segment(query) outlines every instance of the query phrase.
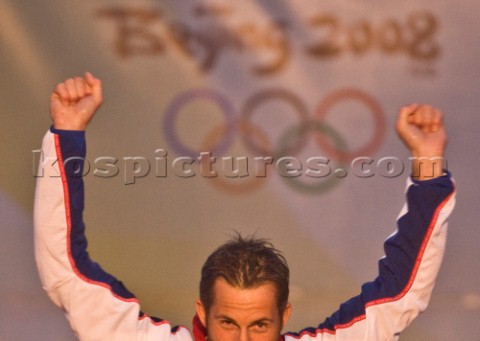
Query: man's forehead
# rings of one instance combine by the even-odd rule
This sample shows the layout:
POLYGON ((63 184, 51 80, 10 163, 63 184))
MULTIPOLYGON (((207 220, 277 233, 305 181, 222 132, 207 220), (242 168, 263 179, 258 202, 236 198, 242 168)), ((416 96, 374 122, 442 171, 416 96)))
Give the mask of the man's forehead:
POLYGON ((225 279, 216 279, 214 293, 215 299, 210 309, 209 318, 213 321, 230 321, 236 325, 243 326, 252 326, 260 322, 278 324, 282 323, 277 307, 275 286, 270 282, 262 284, 253 288, 240 288, 232 286, 225 279))
POLYGON ((269 281, 251 288, 242 288, 230 285, 224 278, 219 278, 215 281, 214 288, 214 305, 220 305, 224 307, 235 307, 244 309, 265 308, 271 306, 276 309, 277 290, 274 284, 269 281))
POLYGON ((241 285, 231 284, 223 277, 219 277, 215 279, 214 288, 214 294, 222 294, 228 292, 236 292, 245 294, 249 292, 260 291, 260 292, 269 293, 276 295, 278 290, 275 284, 271 281, 265 281, 255 285, 251 286, 247 286, 245 287, 241 285))

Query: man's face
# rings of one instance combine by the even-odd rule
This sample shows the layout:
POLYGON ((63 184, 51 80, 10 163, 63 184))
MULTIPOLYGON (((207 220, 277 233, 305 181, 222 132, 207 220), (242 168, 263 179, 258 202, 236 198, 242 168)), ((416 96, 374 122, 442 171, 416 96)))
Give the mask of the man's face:
POLYGON ((282 326, 287 322, 291 309, 289 304, 281 315, 277 308, 276 288, 274 284, 270 283, 263 284, 257 287, 248 289, 242 289, 229 285, 222 277, 216 280, 214 288, 214 301, 207 316, 206 312, 201 301, 197 301, 196 305, 197 313, 201 321, 208 329, 208 341, 278 341, 281 333, 282 326))

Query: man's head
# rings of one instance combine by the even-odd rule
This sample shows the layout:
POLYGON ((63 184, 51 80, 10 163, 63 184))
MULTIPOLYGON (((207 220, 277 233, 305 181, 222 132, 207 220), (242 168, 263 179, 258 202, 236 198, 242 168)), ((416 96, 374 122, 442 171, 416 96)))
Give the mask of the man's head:
POLYGON ((221 246, 209 256, 202 269, 200 288, 200 300, 196 303, 197 312, 203 324, 208 328, 209 340, 240 340, 248 335, 256 340, 277 340, 283 326, 290 314, 291 307, 288 303, 289 287, 289 270, 285 259, 279 251, 274 248, 272 244, 263 239, 251 238, 243 238, 239 234, 232 240, 221 246))

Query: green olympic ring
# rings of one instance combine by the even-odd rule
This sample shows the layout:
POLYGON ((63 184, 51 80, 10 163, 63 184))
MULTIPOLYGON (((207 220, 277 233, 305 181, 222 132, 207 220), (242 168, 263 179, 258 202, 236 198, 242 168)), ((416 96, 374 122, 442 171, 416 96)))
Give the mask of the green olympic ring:
MULTIPOLYGON (((303 135, 310 132, 320 132, 330 139, 338 150, 347 150, 347 146, 345 140, 330 126, 324 122, 318 121, 306 121, 294 126, 290 128, 281 136, 278 150, 276 152, 276 159, 283 156, 287 150, 292 149, 288 146, 299 138, 303 138, 303 135)), ((327 174, 328 179, 318 182, 314 184, 302 182, 295 177, 283 177, 288 186, 307 194, 315 194, 324 193, 335 187, 335 186, 343 176, 335 176, 331 174, 327 174)), ((341 173, 346 172, 344 163, 340 159, 337 169, 341 173)))

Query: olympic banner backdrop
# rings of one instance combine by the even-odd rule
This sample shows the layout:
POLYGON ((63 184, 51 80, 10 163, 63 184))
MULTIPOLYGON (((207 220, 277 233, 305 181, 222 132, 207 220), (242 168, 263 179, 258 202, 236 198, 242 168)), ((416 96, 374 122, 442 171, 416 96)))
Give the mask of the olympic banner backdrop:
POLYGON ((344 301, 358 293, 362 283, 375 278, 384 240, 395 230, 395 221, 404 201, 404 188, 410 165, 409 155, 393 131, 398 108, 409 103, 429 103, 445 111, 449 140, 447 166, 456 179, 459 193, 456 211, 451 220, 447 252, 428 311, 419 317, 402 336, 402 340, 475 340, 480 334, 479 217, 477 171, 480 167, 478 144, 480 95, 478 86, 480 53, 478 16, 480 3, 474 1, 418 0, 395 1, 247 0, 241 2, 213 0, 162 1, 158 0, 15 1, 1 0, 0 5, 0 156, 1 268, 0 340, 75 340, 61 311, 55 308, 41 288, 33 259, 32 206, 36 170, 41 162, 41 138, 50 125, 49 97, 58 82, 90 71, 103 81, 105 102, 87 132, 88 153, 83 176, 86 184, 86 221, 90 255, 138 296, 145 312, 190 327, 202 264, 210 252, 236 232, 268 238, 284 252, 291 268, 291 301, 294 313, 286 328, 291 331, 318 324, 344 301))

